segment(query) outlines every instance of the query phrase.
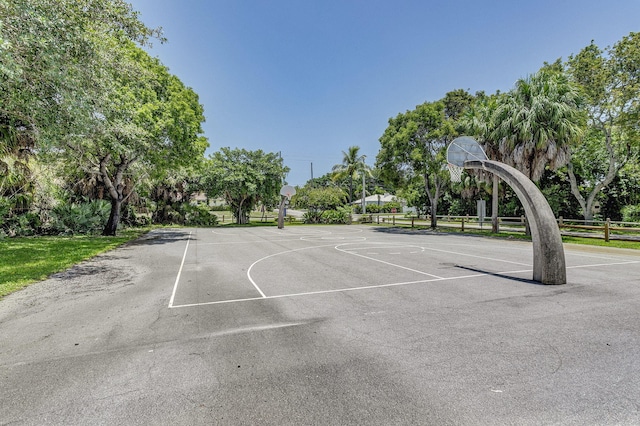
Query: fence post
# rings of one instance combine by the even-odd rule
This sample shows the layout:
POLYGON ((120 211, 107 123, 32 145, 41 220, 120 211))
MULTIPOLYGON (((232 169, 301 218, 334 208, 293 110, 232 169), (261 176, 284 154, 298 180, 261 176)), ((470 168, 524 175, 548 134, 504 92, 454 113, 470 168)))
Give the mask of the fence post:
POLYGON ((465 217, 462 217, 461 227, 461 231, 464 232, 465 217))
POLYGON ((559 216, 558 221, 559 227, 562 227, 563 223, 563 217, 561 216, 559 216))
POLYGON ((411 220, 411 228, 414 228, 414 223, 415 217, 412 217, 411 220))
POLYGON ((395 215, 391 217, 393 217, 393 224, 395 227, 395 215))
POLYGON ((607 218, 604 225, 604 236, 605 242, 609 242, 610 224, 610 218, 607 218))

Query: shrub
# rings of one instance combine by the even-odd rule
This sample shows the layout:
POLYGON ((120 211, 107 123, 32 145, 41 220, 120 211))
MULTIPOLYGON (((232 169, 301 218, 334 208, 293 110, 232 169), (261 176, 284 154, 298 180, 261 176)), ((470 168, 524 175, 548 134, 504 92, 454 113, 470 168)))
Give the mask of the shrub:
POLYGON ((211 212, 208 206, 200 204, 201 205, 196 205, 186 204, 184 208, 184 221, 185 225, 194 226, 214 226, 218 224, 217 216, 211 212))
POLYGON ((349 214, 350 210, 344 208, 340 208, 336 210, 327 210, 323 212, 321 217, 322 223, 333 224, 345 224, 349 223, 349 214))
POLYGON ((322 213, 318 211, 314 210, 311 210, 303 214, 303 222, 309 224, 314 224, 321 223, 322 219, 322 213))
POLYGON ((640 222, 640 205, 627 205, 622 208, 621 211, 623 217, 622 220, 626 222, 640 222))
POLYGON ((397 202, 389 202, 381 206, 381 210, 379 211, 386 213, 391 213, 393 209, 396 209, 396 213, 402 213, 402 206, 397 202))
POLYGON ((95 234, 101 232, 109 217, 111 207, 110 202, 103 200, 94 200, 83 203, 78 203, 62 204, 56 207, 51 211, 50 220, 45 226, 45 232, 56 234, 95 234))

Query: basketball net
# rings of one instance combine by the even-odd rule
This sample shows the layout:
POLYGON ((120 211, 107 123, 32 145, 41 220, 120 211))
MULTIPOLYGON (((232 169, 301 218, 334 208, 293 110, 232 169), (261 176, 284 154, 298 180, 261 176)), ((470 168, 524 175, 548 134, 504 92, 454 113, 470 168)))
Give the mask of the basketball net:
POLYGON ((448 163, 447 166, 449 170, 452 183, 453 182, 461 182, 461 175, 464 167, 460 167, 455 165, 451 163, 448 163))

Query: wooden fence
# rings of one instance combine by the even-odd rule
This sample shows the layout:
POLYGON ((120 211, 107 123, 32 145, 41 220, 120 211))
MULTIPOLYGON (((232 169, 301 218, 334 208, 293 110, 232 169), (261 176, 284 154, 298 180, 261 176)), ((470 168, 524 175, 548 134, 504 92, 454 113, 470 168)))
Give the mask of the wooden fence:
MULTIPOLYGON (((604 239, 607 243, 610 239, 629 240, 635 240, 640 241, 640 223, 605 220, 594 220, 588 221, 577 219, 566 219, 560 216, 557 220, 562 235, 604 239)), ((420 227, 430 227, 430 217, 408 217, 401 214, 392 214, 382 213, 363 215, 356 219, 363 223, 369 223, 384 224, 393 226, 420 227)), ((492 226, 490 216, 481 220, 478 216, 465 215, 467 216, 439 215, 437 219, 437 226, 443 228, 447 227, 460 229, 462 232, 466 229, 484 229, 491 230, 492 226)), ((498 217, 498 231, 526 233, 526 216, 518 217, 498 217)))

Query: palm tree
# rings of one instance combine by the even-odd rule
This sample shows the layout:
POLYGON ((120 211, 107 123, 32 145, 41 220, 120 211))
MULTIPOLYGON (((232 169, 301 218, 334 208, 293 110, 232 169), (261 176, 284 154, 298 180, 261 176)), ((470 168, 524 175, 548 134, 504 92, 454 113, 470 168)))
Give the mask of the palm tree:
POLYGON ((492 130, 489 139, 497 143, 502 161, 517 168, 533 181, 539 181, 547 166, 554 170, 568 163, 571 146, 582 137, 582 118, 580 108, 581 99, 577 88, 571 84, 563 73, 547 69, 543 69, 537 73, 527 78, 518 80, 514 89, 500 99, 492 117, 492 130))
POLYGON ((348 176, 349 182, 349 203, 353 202, 353 179, 361 173, 367 173, 369 169, 365 162, 366 156, 364 155, 359 155, 360 146, 352 146, 348 148, 347 152, 343 151, 343 159, 341 164, 334 165, 332 169, 334 180, 342 179, 348 176))
MULTIPOLYGON (((550 66, 527 78, 518 80, 514 89, 509 92, 477 100, 476 104, 467 110, 459 122, 462 131, 477 137, 490 159, 500 161, 517 168, 533 181, 539 181, 547 165, 554 170, 568 163, 571 146, 582 137, 580 104, 581 100, 577 88, 571 84, 563 73, 550 66)), ((497 208, 498 180, 494 177, 493 182, 492 219, 493 229, 497 232, 497 208)))

